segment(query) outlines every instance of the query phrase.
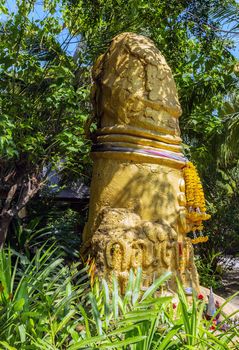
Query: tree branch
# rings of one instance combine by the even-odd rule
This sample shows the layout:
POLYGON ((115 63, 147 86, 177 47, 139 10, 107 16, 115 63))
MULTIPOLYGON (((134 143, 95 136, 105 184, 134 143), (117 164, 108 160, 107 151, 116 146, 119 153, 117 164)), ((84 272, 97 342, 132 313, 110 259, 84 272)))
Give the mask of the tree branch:
POLYGON ((14 184, 10 189, 7 195, 7 198, 5 200, 4 206, 2 211, 3 213, 8 211, 8 210, 13 199, 17 190, 18 186, 17 184, 14 184))

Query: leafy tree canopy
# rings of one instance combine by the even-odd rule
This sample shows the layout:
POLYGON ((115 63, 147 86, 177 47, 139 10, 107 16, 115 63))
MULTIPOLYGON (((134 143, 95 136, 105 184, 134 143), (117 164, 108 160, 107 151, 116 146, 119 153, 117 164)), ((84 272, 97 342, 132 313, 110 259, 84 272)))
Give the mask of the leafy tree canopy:
POLYGON ((88 157, 88 143, 84 138, 84 123, 88 115, 88 89, 86 89, 86 81, 89 86, 89 72, 84 69, 80 75, 81 68, 66 51, 70 41, 67 34, 63 41, 59 42, 59 36, 63 29, 62 19, 56 16, 56 8, 57 2, 45 2, 44 14, 42 19, 34 19, 34 13, 35 1, 16 1, 16 11, 11 12, 2 3, 1 8, 5 15, 0 27, 0 111, 1 115, 0 124, 0 184, 3 198, 1 209, 2 227, 0 226, 0 241, 4 240, 9 222, 27 203, 38 191, 47 175, 47 171, 55 167, 62 170, 71 170, 71 174, 80 177, 84 164, 89 162, 88 157))

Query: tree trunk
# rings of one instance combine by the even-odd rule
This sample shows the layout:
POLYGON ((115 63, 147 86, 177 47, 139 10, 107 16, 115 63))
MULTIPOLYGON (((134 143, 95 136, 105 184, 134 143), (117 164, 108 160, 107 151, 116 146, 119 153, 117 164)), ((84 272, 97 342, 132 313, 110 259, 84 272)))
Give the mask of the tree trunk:
POLYGON ((1 214, 0 217, 0 249, 3 248, 7 235, 9 227, 10 224, 13 218, 12 215, 11 215, 7 212, 8 213, 1 214))
POLYGON ((21 182, 16 183, 12 185, 8 193, 3 205, 2 209, 0 213, 0 249, 3 248, 7 235, 10 224, 13 218, 17 216, 19 211, 30 201, 39 190, 43 184, 37 178, 36 176, 32 175, 31 177, 29 176, 27 180, 25 179, 21 182))

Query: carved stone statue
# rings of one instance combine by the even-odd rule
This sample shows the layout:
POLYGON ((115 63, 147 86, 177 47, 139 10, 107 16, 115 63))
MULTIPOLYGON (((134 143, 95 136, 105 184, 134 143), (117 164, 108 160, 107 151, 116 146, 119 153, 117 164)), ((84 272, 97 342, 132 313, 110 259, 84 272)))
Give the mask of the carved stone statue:
MULTIPOLYGON (((186 287, 199 290, 199 281, 193 258, 193 249, 191 240, 185 236, 190 230, 186 217, 185 183, 182 169, 185 165, 186 160, 182 154, 180 133, 178 119, 181 114, 175 83, 170 69, 161 53, 148 38, 131 33, 123 33, 113 39, 107 52, 99 57, 93 68, 93 103, 96 116, 99 122, 95 143, 92 149, 93 164, 89 216, 83 235, 84 252, 94 257, 99 275, 109 278, 113 270, 120 280, 123 288, 127 280, 129 270, 141 266, 143 270, 143 283, 146 288, 156 278, 165 271, 172 271, 174 276, 178 276, 186 287)), ((171 288, 175 289, 175 277, 170 282, 171 288)))

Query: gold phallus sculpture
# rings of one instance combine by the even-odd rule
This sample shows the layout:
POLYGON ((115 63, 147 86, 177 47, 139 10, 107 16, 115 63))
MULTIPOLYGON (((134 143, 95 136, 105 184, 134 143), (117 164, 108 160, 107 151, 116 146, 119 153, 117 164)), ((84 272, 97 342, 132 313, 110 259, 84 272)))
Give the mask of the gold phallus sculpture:
POLYGON ((199 283, 197 271, 194 262, 192 243, 197 243, 207 240, 202 235, 196 236, 197 231, 203 230, 202 221, 210 218, 205 212, 205 203, 200 180, 194 167, 182 154, 178 117, 182 114, 172 73, 163 56, 150 39, 133 33, 122 33, 113 39, 107 52, 98 58, 93 68, 93 78, 94 82, 92 94, 95 113, 99 123, 94 144, 92 148, 93 168, 88 222, 85 227, 83 237, 83 252, 94 257, 98 275, 110 279, 112 270, 116 274, 123 289, 126 284, 130 269, 142 268, 144 288, 149 286, 158 275, 171 270, 174 276, 170 282, 170 288, 175 289, 175 276, 180 279, 187 290, 199 290, 199 283), (193 230, 195 236, 192 241, 186 234, 193 230))

